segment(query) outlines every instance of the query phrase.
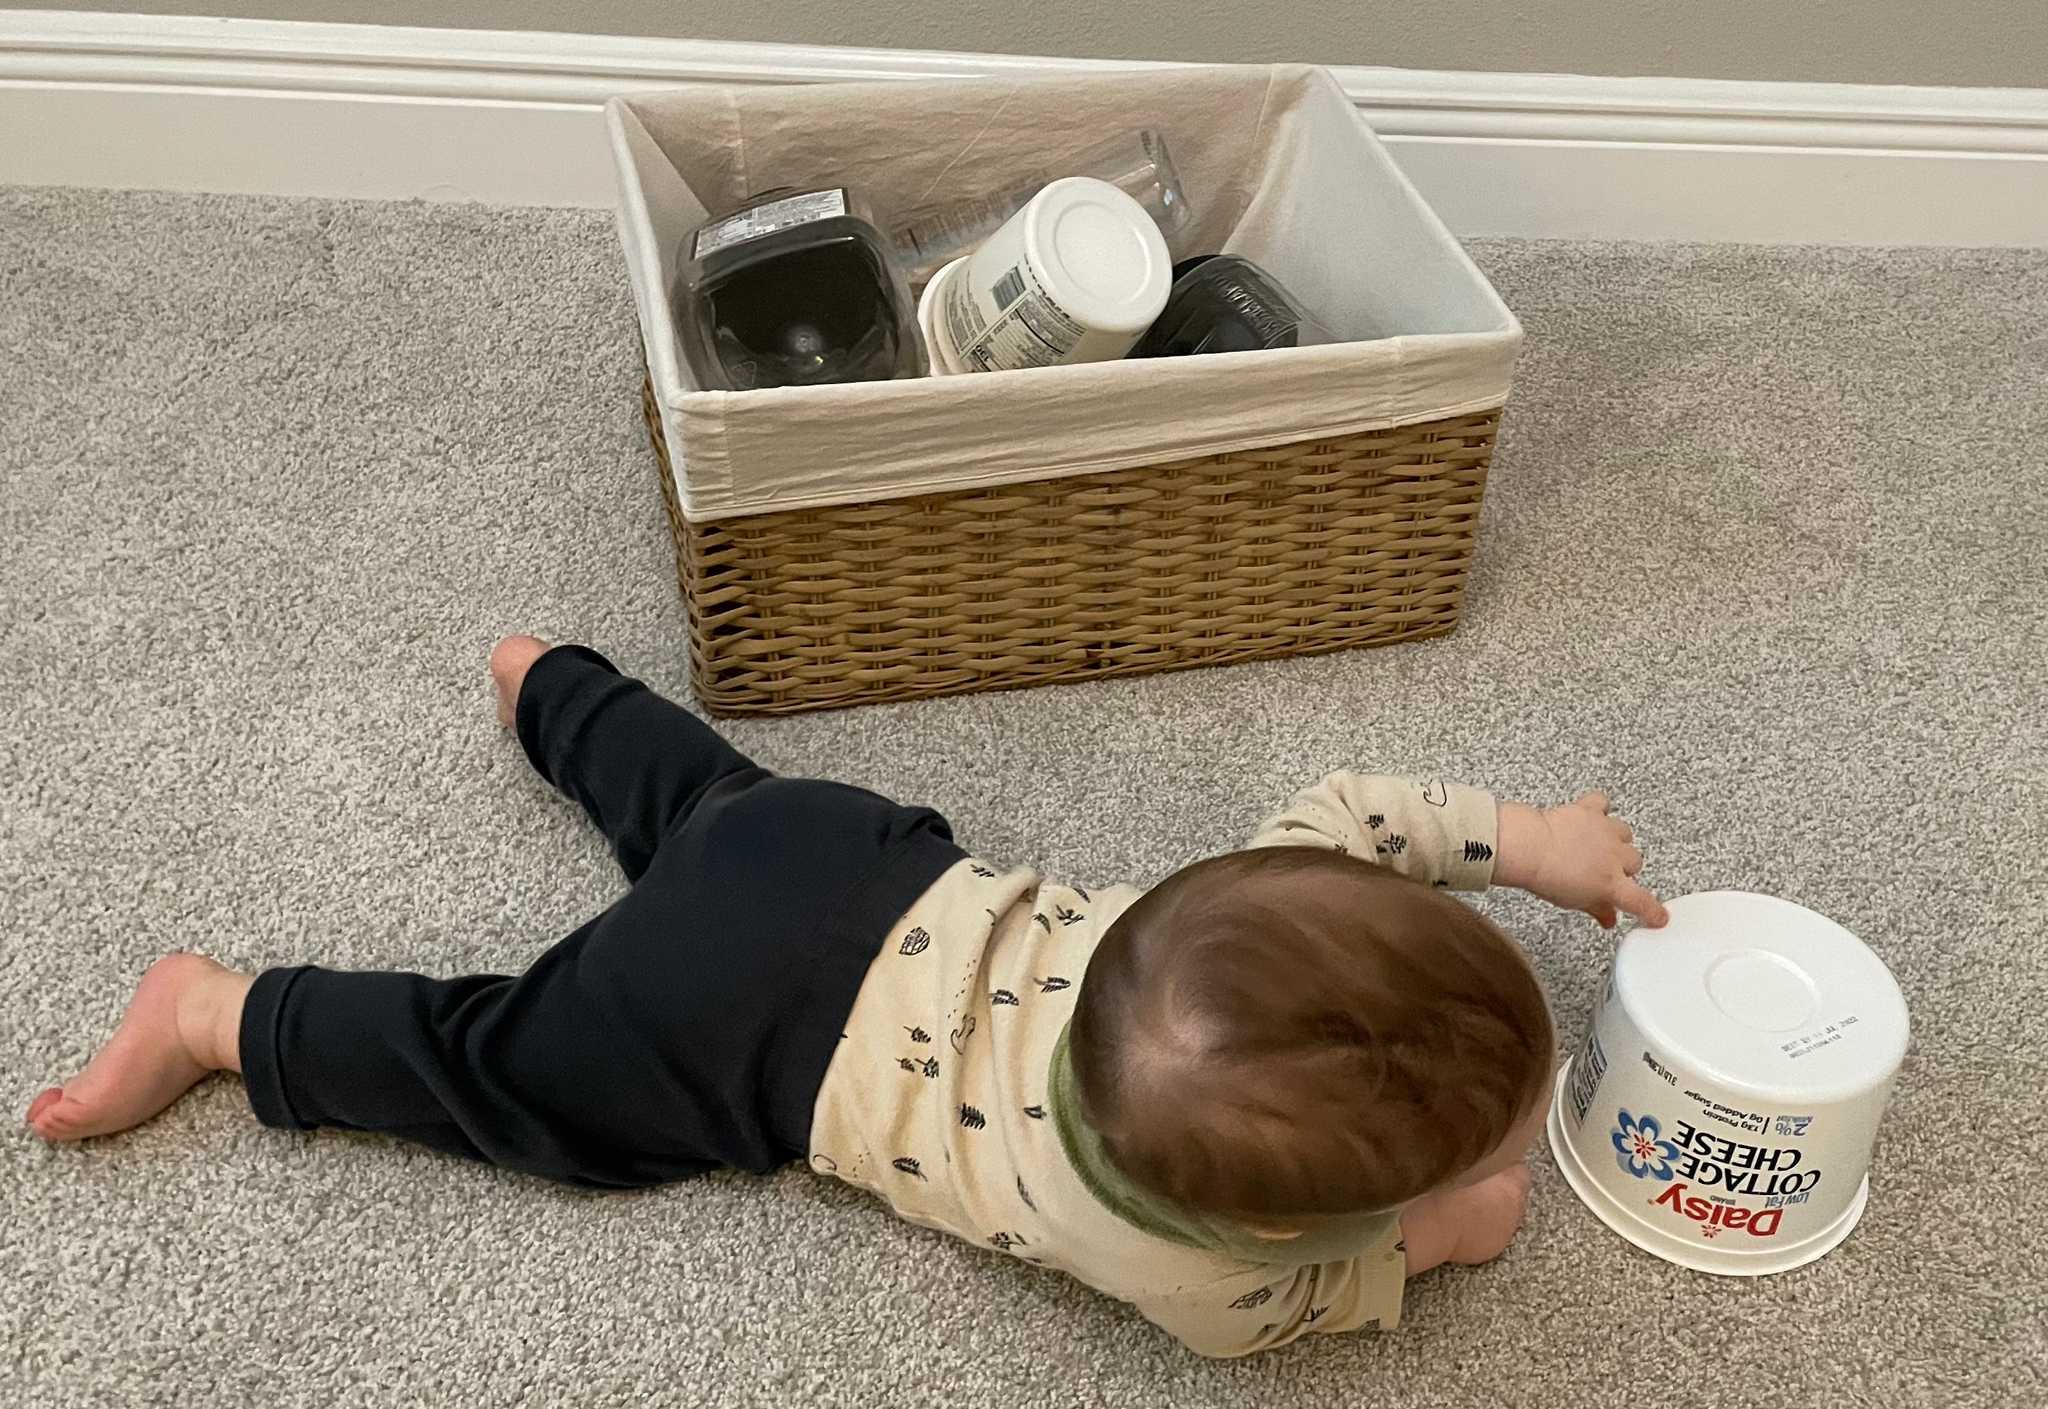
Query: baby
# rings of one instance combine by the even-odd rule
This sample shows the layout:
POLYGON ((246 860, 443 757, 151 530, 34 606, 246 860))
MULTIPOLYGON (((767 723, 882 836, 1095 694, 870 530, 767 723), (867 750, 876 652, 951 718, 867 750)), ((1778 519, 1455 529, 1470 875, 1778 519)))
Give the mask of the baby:
POLYGON ((1554 1068, 1554 1030, 1540 983, 1517 945, 1446 891, 1512 884, 1614 926, 1622 910, 1662 925, 1663 906, 1635 880, 1643 857, 1597 793, 1542 814, 1465 787, 1337 773, 1299 795, 1240 851, 1190 865, 1148 892, 1063 885, 966 854, 937 814, 834 783, 779 778, 750 763, 701 722, 585 649, 516 635, 491 654, 501 713, 541 775, 581 805, 613 845, 631 889, 518 976, 340 972, 309 966, 240 974, 195 954, 169 954, 146 972, 114 1036, 75 1079, 34 1099, 27 1123, 52 1142, 109 1134, 149 1120, 212 1070, 241 1072, 255 1117, 273 1127, 370 1129, 589 1188, 643 1187, 727 1166, 761 1173, 792 1159, 875 1193, 906 1218, 1071 1274, 1120 1298, 1204 1355, 1242 1355, 1316 1333, 1397 1324, 1406 1276, 1500 1254, 1522 1219, 1530 1180, 1523 1160, 1541 1120, 1554 1068))

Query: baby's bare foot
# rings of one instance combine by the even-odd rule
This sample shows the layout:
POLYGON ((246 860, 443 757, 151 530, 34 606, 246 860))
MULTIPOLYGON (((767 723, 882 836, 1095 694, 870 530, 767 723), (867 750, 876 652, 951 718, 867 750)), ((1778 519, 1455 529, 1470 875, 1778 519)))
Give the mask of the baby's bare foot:
POLYGON ((498 714, 501 723, 507 730, 515 727, 518 695, 531 665, 550 649, 549 643, 531 635, 515 635, 501 639, 490 653, 489 665, 497 690, 498 714))
POLYGON ((213 1069, 239 1069, 239 1024, 243 998, 253 980, 198 955, 182 953, 161 958, 144 975, 115 1034, 72 1081, 39 1094, 25 1117, 30 1128, 45 1141, 71 1141, 128 1129, 158 1114, 213 1069))

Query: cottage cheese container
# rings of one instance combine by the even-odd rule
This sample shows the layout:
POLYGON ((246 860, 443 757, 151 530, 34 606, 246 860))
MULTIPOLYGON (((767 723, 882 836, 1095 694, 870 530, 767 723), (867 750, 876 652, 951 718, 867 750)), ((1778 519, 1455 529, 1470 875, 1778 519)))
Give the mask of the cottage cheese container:
POLYGON ((1865 1209, 1872 1145, 1909 1037, 1904 998, 1883 962, 1847 930, 1810 910, 1773 897, 1727 890, 1672 900, 1666 928, 1632 931, 1619 945, 1604 998, 1584 1042, 1559 1075, 1548 1120, 1549 1140, 1566 1181, 1602 1222, 1642 1249, 1697 1271, 1756 1276, 1795 1268, 1825 1255, 1847 1237, 1865 1209))

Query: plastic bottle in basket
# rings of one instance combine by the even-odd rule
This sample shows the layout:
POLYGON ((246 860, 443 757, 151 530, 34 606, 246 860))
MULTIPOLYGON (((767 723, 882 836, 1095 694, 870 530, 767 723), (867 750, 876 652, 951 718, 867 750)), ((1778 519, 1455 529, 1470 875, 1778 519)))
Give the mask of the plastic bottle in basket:
POLYGON ((1165 137, 1149 129, 1119 136, 1086 149, 1053 167, 1022 173, 990 195, 924 205, 897 215, 890 233, 913 289, 922 289, 942 266, 978 247, 1054 179, 1067 175, 1092 177, 1112 185, 1139 202, 1169 240, 1187 226, 1191 212, 1165 137))
POLYGON ((674 300, 677 329, 685 357, 700 389, 737 391, 922 376, 927 368, 909 288, 893 252, 856 196, 844 188, 802 191, 784 188, 765 192, 691 232, 679 254, 674 300))

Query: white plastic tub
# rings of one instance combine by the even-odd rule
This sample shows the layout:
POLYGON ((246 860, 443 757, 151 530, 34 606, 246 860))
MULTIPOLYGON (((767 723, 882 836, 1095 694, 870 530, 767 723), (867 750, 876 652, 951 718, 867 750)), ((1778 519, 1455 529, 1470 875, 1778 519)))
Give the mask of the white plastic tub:
POLYGON ((1673 900, 1667 928, 1633 931, 1619 945, 1606 994, 1584 1043, 1559 1075, 1549 1118, 1550 1143, 1564 1178, 1599 1219, 1638 1247, 1696 1271, 1757 1276, 1813 1262, 1844 1241, 1866 1209, 1872 1145, 1909 1037, 1905 1002, 1883 961, 1840 925, 1788 901, 1742 892, 1710 892, 1673 900))

